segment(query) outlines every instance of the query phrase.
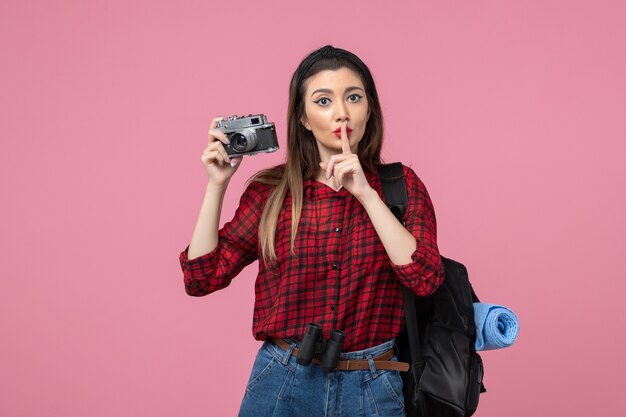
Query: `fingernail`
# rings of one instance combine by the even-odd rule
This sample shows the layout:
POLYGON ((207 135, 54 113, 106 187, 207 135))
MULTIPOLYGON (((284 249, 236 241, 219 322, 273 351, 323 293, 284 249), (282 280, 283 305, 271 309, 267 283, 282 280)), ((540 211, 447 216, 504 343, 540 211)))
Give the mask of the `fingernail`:
POLYGON ((231 160, 230 165, 232 166, 230 167, 235 167, 237 164, 237 160, 231 160))

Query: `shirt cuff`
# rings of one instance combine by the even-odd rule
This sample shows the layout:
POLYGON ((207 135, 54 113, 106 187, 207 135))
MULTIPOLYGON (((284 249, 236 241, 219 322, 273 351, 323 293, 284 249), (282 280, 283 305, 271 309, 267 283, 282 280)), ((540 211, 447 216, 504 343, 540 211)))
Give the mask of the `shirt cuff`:
POLYGON ((402 284, 407 287, 414 293, 419 296, 427 296, 432 294, 439 286, 443 281, 443 265, 440 257, 437 251, 433 251, 428 248, 418 240, 416 249, 411 256, 412 261, 404 265, 397 265, 391 262, 392 267, 396 275, 402 284))
POLYGON ((218 246, 213 251, 191 260, 188 259, 188 252, 189 246, 187 246, 181 253, 179 258, 181 267, 185 277, 205 276, 207 269, 211 269, 217 261, 218 253, 218 246))

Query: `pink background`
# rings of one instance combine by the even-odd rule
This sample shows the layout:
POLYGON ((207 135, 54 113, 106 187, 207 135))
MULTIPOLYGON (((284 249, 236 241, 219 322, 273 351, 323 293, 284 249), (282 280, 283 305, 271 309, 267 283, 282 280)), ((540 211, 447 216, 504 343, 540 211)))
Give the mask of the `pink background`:
MULTIPOLYGON (((284 145, 288 80, 305 54, 327 43, 354 51, 370 66, 378 86, 386 121, 385 160, 409 163, 426 183, 436 208, 441 253, 465 263, 481 299, 510 306, 521 318, 521 333, 513 348, 483 353, 488 393, 482 396, 478 416, 574 416, 622 414, 626 341, 624 257, 626 253, 626 4, 622 1, 442 1, 438 2, 322 1, 311 2, 19 1, 3 1, 0 6, 0 89, 2 225, 0 235, 0 417, 91 416, 231 416, 236 414, 258 345, 250 334, 256 264, 246 269, 228 289, 202 299, 185 295, 177 256, 189 241, 207 180, 199 161, 212 116, 264 112, 274 121, 284 145)), ((223 211, 223 221, 230 219, 246 179, 258 169, 281 161, 284 149, 277 154, 247 158, 230 185, 223 211)))

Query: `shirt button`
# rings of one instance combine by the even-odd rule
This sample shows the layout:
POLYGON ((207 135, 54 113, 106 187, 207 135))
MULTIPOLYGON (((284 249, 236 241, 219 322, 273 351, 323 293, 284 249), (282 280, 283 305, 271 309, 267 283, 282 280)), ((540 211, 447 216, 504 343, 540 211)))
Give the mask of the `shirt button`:
POLYGON ((337 308, 333 305, 331 305, 330 308, 330 310, 334 312, 336 309, 337 308))
POLYGON ((333 264, 331 268, 333 269, 331 270, 338 270, 338 266, 337 264, 333 264))
POLYGON ((336 232, 340 232, 341 229, 338 227, 337 227, 333 230, 336 232))

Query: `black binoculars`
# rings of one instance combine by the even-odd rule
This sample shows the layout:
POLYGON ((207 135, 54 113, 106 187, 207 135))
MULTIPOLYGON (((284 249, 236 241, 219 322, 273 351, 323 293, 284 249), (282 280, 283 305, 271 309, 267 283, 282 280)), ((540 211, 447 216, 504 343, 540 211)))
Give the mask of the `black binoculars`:
POLYGON ((297 357, 297 363, 304 366, 309 366, 316 354, 322 356, 320 367, 326 372, 331 372, 336 368, 346 335, 345 332, 336 329, 331 331, 330 339, 325 339, 321 337, 322 327, 314 323, 309 323, 301 344, 297 357))

